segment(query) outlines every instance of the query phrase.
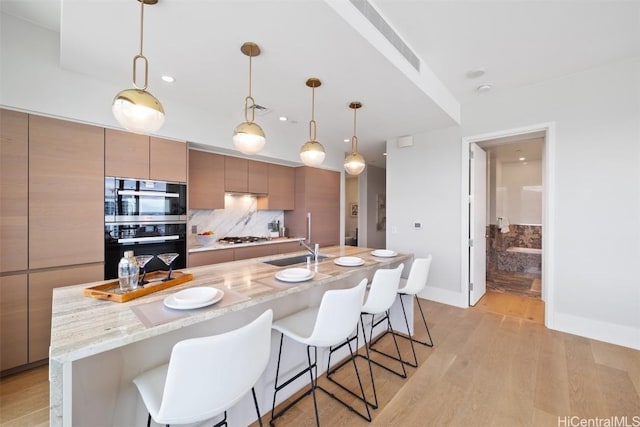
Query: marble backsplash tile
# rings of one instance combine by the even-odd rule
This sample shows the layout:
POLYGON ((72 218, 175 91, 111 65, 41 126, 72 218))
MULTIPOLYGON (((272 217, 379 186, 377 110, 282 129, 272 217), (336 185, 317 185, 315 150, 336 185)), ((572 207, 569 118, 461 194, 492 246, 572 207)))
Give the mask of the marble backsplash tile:
POLYGON ((197 232, 202 233, 208 230, 213 230, 217 239, 229 236, 269 236, 268 224, 274 221, 280 221, 281 226, 284 226, 284 212, 276 210, 257 210, 257 197, 248 195, 225 195, 225 208, 214 210, 189 210, 188 214, 189 228, 189 240, 196 240, 191 232, 191 226, 197 226, 197 232))

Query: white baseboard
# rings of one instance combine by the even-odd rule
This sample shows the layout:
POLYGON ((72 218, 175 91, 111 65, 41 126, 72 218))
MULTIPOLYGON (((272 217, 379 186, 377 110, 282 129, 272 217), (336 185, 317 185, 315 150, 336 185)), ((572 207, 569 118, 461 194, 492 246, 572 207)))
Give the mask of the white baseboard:
POLYGON ((557 312, 553 314, 553 325, 547 326, 552 329, 592 339, 635 349, 640 350, 640 328, 635 328, 596 320, 557 312))
POLYGON ((427 286, 418 296, 422 298, 445 304, 454 306, 462 308, 468 308, 468 296, 464 295, 463 293, 450 291, 445 289, 427 286))

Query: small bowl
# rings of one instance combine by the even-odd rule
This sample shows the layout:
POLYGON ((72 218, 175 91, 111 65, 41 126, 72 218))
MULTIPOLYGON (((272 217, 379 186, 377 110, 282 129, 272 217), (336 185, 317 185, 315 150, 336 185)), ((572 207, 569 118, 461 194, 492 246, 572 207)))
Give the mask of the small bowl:
POLYGON ((196 239, 199 245, 203 246, 207 246, 211 245, 216 242, 216 238, 215 235, 202 235, 198 234, 197 236, 196 234, 196 239))

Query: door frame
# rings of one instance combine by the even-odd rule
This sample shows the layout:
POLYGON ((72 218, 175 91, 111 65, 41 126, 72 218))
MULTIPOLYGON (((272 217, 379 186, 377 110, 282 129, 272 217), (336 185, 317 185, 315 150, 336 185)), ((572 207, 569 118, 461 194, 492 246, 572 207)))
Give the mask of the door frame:
POLYGON ((501 138, 510 137, 541 131, 545 132, 545 138, 543 158, 544 162, 543 171, 543 215, 542 224, 543 228, 542 239, 543 250, 542 257, 542 298, 545 303, 545 326, 553 329, 554 321, 554 278, 553 274, 554 246, 554 228, 555 196, 555 122, 547 122, 522 127, 463 137, 461 143, 461 167, 462 173, 461 208, 461 292, 465 295, 468 307, 469 295, 469 266, 468 233, 470 224, 469 203, 470 176, 469 159, 470 144, 501 138))

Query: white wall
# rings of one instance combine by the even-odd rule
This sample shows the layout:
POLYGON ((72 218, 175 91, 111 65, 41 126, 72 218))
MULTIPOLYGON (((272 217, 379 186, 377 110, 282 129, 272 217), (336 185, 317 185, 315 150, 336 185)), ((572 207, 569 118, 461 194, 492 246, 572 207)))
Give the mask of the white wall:
POLYGON ((542 161, 529 161, 525 163, 521 162, 503 162, 498 166, 501 170, 500 181, 496 183, 496 199, 491 202, 496 203, 496 218, 490 218, 495 223, 497 217, 507 217, 510 224, 533 225, 542 225, 542 161))
POLYGON ((433 254, 433 260, 428 281, 428 286, 423 296, 437 301, 467 307, 468 296, 461 294, 460 259, 460 194, 461 182, 460 159, 461 135, 459 127, 453 127, 414 136, 412 147, 398 148, 395 140, 387 141, 387 247, 394 250, 414 253, 417 258, 433 254), (414 222, 420 222, 423 229, 417 230, 413 228, 414 222))
POLYGON ((452 295, 460 291, 460 199, 461 177, 460 137, 478 135, 551 122, 555 123, 555 137, 553 173, 555 178, 553 193, 554 215, 550 220, 554 225, 553 246, 553 299, 552 328, 640 349, 640 283, 636 266, 640 257, 640 89, 640 59, 636 58, 542 84, 504 93, 496 91, 463 106, 463 129, 451 129, 414 136, 415 146, 400 151, 388 143, 388 221, 398 227, 398 233, 388 233, 389 246, 404 250, 413 250, 418 255, 434 251, 433 273, 427 289, 454 304, 467 297, 452 295), (407 223, 414 215, 428 221, 422 233, 411 230, 407 223))

